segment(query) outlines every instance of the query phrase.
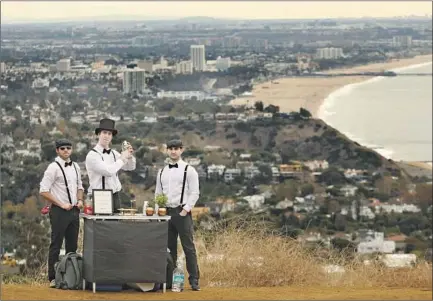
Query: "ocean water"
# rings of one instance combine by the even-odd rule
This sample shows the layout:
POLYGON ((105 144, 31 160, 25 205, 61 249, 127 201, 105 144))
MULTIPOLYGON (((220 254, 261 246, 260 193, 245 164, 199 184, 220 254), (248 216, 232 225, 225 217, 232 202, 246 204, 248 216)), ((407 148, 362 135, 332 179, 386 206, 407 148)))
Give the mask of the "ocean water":
MULTIPOLYGON (((401 160, 408 161, 432 161, 432 76, 398 76, 396 77, 376 77, 363 82, 345 86, 328 96, 319 110, 318 117, 360 144, 374 149, 383 156, 397 161, 401 160)), ((432 62, 405 67, 392 70, 401 73, 432 73, 432 62)))

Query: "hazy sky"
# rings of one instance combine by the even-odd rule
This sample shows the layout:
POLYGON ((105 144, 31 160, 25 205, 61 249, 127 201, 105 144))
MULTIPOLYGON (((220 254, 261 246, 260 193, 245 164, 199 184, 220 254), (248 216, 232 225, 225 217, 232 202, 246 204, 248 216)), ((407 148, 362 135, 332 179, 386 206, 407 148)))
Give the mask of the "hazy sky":
POLYGON ((385 17, 415 15, 421 16, 432 14, 432 5, 431 1, 360 2, 344 1, 326 2, 322 1, 310 2, 278 2, 218 1, 196 1, 146 2, 116 1, 110 2, 106 1, 96 2, 59 2, 55 1, 49 2, 9 2, 1 1, 1 13, 3 22, 7 21, 56 20, 63 19, 68 20, 85 17, 119 15, 130 15, 146 17, 180 17, 197 16, 220 17, 244 19, 277 19, 357 17, 385 17))

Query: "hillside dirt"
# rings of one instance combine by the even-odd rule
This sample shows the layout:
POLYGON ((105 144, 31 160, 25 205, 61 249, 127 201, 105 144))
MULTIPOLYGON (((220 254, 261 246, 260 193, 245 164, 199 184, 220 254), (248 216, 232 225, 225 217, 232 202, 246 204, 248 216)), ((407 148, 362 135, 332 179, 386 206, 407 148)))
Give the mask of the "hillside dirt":
POLYGON ((2 285, 1 296, 1 300, 174 300, 279 300, 344 300, 342 299, 360 300, 432 300, 432 289, 394 288, 347 288, 325 287, 264 287, 242 288, 204 288, 199 292, 194 292, 188 289, 181 293, 175 293, 168 291, 164 294, 161 292, 136 292, 132 291, 116 292, 98 292, 94 294, 90 291, 66 291, 51 289, 46 286, 12 285, 2 285))

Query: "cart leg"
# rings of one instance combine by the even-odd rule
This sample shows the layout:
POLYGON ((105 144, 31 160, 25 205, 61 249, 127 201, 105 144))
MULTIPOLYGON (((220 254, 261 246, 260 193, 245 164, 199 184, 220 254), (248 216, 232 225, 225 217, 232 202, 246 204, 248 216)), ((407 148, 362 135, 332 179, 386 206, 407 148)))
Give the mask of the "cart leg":
POLYGON ((163 293, 166 293, 166 283, 163 283, 163 293))
POLYGON ((96 284, 97 283, 93 282, 93 293, 96 293, 96 284))
POLYGON ((82 290, 85 291, 86 287, 86 281, 87 280, 83 279, 83 286, 82 290))

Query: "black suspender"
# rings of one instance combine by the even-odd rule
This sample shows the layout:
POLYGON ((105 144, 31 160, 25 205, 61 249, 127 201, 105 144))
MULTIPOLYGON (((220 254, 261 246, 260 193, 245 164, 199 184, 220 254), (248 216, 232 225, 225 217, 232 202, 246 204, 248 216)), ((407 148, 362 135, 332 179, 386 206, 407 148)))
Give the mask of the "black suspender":
POLYGON ((161 170, 160 175, 160 179, 161 191, 163 191, 162 178, 162 173, 165 167, 165 165, 161 170))
MULTIPOLYGON (((102 176, 102 189, 105 189, 105 176, 102 176)), ((102 160, 104 161, 103 156, 103 155, 99 153, 99 152, 94 149, 91 150, 101 155, 102 160)), ((113 151, 112 150, 113 159, 114 157, 114 162, 116 162, 116 158, 113 151)))
POLYGON ((182 188, 180 203, 181 207, 183 204, 184 192, 186 180, 187 175, 187 171, 188 165, 185 166, 185 167, 182 188))
MULTIPOLYGON (((187 170, 189 165, 186 165, 184 171, 183 181, 182 188, 180 203, 181 207, 183 204, 184 193, 186 181, 187 175, 187 170)), ((161 170, 160 175, 160 180, 161 190, 163 193, 162 177, 162 173, 165 167, 165 165, 161 170)))
MULTIPOLYGON (((62 172, 64 179, 64 180, 66 187, 67 192, 69 201, 72 206, 72 201, 70 193, 66 176, 64 171, 60 163, 56 161, 55 162, 59 167, 62 172)), ((77 186, 78 184, 78 174, 77 169, 74 163, 72 161, 72 164, 74 167, 77 178, 77 186)))

